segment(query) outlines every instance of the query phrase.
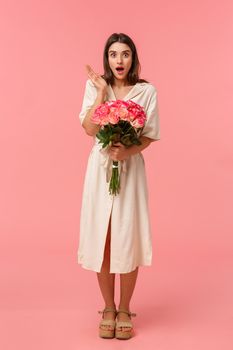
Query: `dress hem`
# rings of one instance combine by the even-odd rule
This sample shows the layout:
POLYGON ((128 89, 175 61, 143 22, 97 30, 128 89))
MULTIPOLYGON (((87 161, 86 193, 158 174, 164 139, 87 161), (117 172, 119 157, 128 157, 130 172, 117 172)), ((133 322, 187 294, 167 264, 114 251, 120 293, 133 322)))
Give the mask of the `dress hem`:
MULTIPOLYGON (((116 273, 121 274, 133 272, 136 268, 141 266, 148 267, 152 266, 152 263, 148 262, 149 263, 138 263, 135 267, 128 271, 111 271, 111 269, 109 273, 116 273)), ((93 268, 89 266, 87 266, 83 263, 78 261, 78 264, 80 264, 82 268, 87 270, 100 273, 100 270, 95 268, 93 268)))

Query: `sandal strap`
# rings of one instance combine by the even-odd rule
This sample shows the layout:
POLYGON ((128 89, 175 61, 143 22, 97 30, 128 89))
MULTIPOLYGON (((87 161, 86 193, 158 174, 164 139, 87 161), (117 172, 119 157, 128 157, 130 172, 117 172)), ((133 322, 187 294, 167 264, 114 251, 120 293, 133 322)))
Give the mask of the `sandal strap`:
POLYGON ((115 327, 116 321, 112 320, 107 320, 103 319, 103 321, 102 319, 99 325, 101 327, 103 325, 107 325, 115 327))
POLYGON ((116 323, 116 328, 118 329, 120 327, 133 328, 133 324, 131 322, 125 321, 119 321, 117 322, 116 323))
POLYGON ((116 312, 117 314, 117 310, 113 308, 106 308, 102 310, 97 311, 99 312, 97 313, 104 314, 106 312, 116 312))
POLYGON ((128 314, 130 316, 131 316, 135 317, 136 315, 136 313, 131 312, 128 310, 122 309, 118 309, 117 314, 120 312, 128 314))

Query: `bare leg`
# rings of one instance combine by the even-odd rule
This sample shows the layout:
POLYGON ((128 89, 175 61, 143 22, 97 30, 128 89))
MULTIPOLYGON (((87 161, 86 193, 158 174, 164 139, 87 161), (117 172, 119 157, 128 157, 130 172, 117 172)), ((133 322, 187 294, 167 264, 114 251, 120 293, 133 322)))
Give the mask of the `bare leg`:
MULTIPOLYGON (((130 310, 130 301, 135 287, 138 274, 138 266, 135 270, 129 273, 120 274, 120 299, 119 308, 123 309, 131 311, 130 310)), ((130 317, 127 314, 123 313, 119 313, 117 317, 118 321, 130 321, 130 317)))
MULTIPOLYGON (((117 308, 114 300, 115 290, 115 274, 109 272, 110 270, 110 245, 111 235, 110 237, 111 232, 110 227, 111 229, 111 215, 110 217, 108 229, 105 247, 103 263, 101 269, 100 273, 97 273, 97 277, 102 295, 104 299, 105 305, 105 307, 117 308)), ((115 320, 116 314, 113 312, 107 312, 105 313, 104 314, 104 319, 108 319, 115 320)))

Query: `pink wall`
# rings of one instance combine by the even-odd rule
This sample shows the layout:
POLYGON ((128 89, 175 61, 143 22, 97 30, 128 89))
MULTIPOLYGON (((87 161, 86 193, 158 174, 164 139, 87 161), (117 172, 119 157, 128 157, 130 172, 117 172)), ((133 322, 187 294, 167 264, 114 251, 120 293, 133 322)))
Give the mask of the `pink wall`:
POLYGON ((2 341, 5 349, 51 349, 76 349, 81 343, 84 350, 98 346, 103 350, 106 342, 97 338, 96 328, 99 318, 96 311, 103 306, 95 275, 76 264, 82 184, 88 155, 93 140, 84 133, 78 119, 86 78, 85 63, 102 73, 102 54, 105 41, 112 32, 125 32, 135 41, 142 67, 141 77, 150 80, 158 89, 161 129, 161 140, 153 144, 144 151, 150 191, 150 202, 153 232, 154 260, 152 268, 141 268, 131 310, 140 313, 137 320, 138 338, 133 340, 138 348, 147 343, 145 336, 149 333, 151 344, 160 349, 190 349, 232 349, 232 340, 228 331, 231 318, 232 272, 232 205, 233 189, 232 184, 233 154, 232 135, 233 119, 232 40, 233 34, 232 1, 145 1, 137 3, 133 1, 118 2, 100 1, 1 1, 0 6, 0 106, 1 126, 0 149, 1 159, 0 186, 0 297, 2 341))

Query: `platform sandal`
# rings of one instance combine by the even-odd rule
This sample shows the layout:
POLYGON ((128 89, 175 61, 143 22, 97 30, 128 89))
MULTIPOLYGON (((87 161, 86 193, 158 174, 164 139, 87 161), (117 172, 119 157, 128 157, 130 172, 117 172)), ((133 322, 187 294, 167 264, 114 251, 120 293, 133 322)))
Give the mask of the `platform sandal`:
MULTIPOLYGON (((133 326, 132 322, 128 321, 116 321, 115 336, 115 338, 120 339, 128 339, 132 337, 133 330, 133 326), (121 328, 127 327, 129 329, 125 330, 121 328)), ((130 318, 130 320, 132 316, 136 316, 136 314, 124 309, 118 309, 117 314, 121 312, 128 314, 130 318)))
MULTIPOLYGON (((115 329, 116 321, 114 320, 106 319, 102 319, 99 324, 99 336, 102 338, 114 338, 115 334, 115 329), (108 328, 101 326, 109 326, 108 328)), ((101 311, 100 310, 97 312, 103 314, 102 318, 104 318, 104 313, 107 312, 115 312, 117 315, 117 310, 113 308, 105 308, 105 309, 101 311)))

